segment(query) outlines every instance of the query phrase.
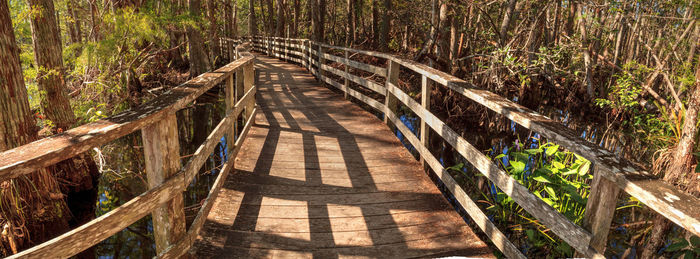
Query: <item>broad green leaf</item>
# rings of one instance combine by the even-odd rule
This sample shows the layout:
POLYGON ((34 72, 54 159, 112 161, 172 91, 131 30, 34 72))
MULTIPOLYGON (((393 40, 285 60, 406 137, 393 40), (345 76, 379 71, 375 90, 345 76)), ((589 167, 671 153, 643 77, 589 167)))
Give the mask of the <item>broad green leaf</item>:
POLYGON ((552 161, 552 166, 553 164, 555 168, 561 169, 565 168, 565 165, 563 163, 556 161, 552 161))
POLYGON ((545 190, 551 199, 556 200, 558 200, 559 199, 556 194, 555 190, 550 186, 545 186, 545 190))
POLYGON ((525 152, 531 155, 536 155, 542 153, 542 149, 526 149, 525 152))
POLYGON ((684 239, 680 239, 679 241, 669 245, 665 251, 669 252, 673 252, 681 250, 689 245, 688 241, 684 239))
POLYGON ((524 172, 525 168, 525 163, 521 161, 515 161, 511 160, 510 162, 513 169, 511 173, 515 173, 516 174, 524 172))
POLYGON ((700 248, 700 237, 696 236, 691 236, 689 240, 693 247, 700 248))
POLYGON ((549 176, 545 175, 539 175, 532 178, 532 179, 539 182, 547 183, 551 183, 553 182, 552 180, 549 176))
POLYGON ((547 156, 551 156, 558 151, 559 147, 559 145, 555 145, 553 146, 547 147, 546 150, 546 154, 547 156))
POLYGON ((591 163, 590 161, 587 161, 582 164, 582 165, 578 170, 579 175, 582 176, 588 173, 591 163))
POLYGON ((578 171, 574 169, 570 168, 568 169, 562 170, 562 175, 566 176, 578 173, 578 171))

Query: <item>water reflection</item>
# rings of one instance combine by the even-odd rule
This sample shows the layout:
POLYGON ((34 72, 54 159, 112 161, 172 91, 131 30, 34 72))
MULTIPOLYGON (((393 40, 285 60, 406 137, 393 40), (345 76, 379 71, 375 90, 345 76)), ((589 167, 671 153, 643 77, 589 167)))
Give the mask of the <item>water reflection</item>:
MULTIPOLYGON (((141 134, 137 131, 103 146, 94 152, 101 169, 101 174, 98 190, 98 198, 96 216, 101 216, 146 191, 147 186, 142 145, 141 134)), ((183 166, 225 115, 224 97, 223 90, 218 86, 201 97, 193 104, 177 113, 181 160, 183 166)), ((151 258, 156 255, 152 221, 150 215, 139 220, 125 229, 106 239, 94 247, 98 258, 151 258)), ((191 183, 183 194, 187 227, 190 225, 208 194, 226 159, 226 135, 220 142, 204 164, 198 175, 191 183)))

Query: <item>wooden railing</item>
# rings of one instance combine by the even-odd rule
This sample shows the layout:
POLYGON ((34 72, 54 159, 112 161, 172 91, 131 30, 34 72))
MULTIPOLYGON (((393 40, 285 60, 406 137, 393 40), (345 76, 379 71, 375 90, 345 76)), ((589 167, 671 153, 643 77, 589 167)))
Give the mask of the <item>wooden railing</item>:
POLYGON ((63 133, 0 153, 0 180, 7 180, 24 175, 87 151, 141 129, 145 159, 145 164, 149 190, 102 216, 55 238, 14 255, 9 258, 29 257, 34 258, 67 258, 91 247, 120 231, 147 215, 152 214, 156 251, 160 257, 178 257, 186 252, 193 243, 202 227, 217 195, 227 175, 233 168, 233 162, 254 120, 256 110, 255 106, 254 65, 255 57, 249 53, 250 42, 235 47, 236 60, 214 71, 203 74, 159 96, 153 100, 135 109, 101 120, 69 130, 63 133), (183 167, 180 162, 177 119, 175 114, 208 90, 222 82, 225 83, 226 101, 226 115, 183 167), (196 217, 188 230, 186 229, 182 194, 225 134, 227 141, 227 160, 196 217), (242 131, 238 133, 236 123, 241 116, 245 124, 242 131))
POLYGON ((691 233, 700 236, 700 200, 683 192, 623 159, 618 158, 611 152, 578 137, 575 132, 559 123, 493 93, 477 88, 463 80, 421 64, 387 54, 328 45, 305 39, 296 39, 269 37, 251 38, 255 50, 278 58, 297 63, 306 68, 320 80, 339 89, 384 114, 387 124, 398 129, 418 152, 423 160, 437 175, 475 222, 493 242, 498 249, 510 258, 524 258, 523 254, 488 218, 431 153, 427 147, 428 142, 427 131, 429 127, 499 188, 539 221, 575 249, 581 255, 589 257, 602 257, 620 190, 624 191, 657 212, 691 233), (430 95, 433 82, 449 89, 509 119, 586 158, 592 162, 593 179, 585 213, 583 226, 577 225, 535 195, 500 168, 486 156, 430 111, 430 95), (421 103, 416 101, 397 86, 401 67, 421 75, 421 103), (407 107, 421 119, 420 136, 413 134, 396 115, 398 101, 407 107), (386 67, 380 67, 352 60, 348 56, 358 54, 386 60, 386 67), (348 68, 369 72, 384 79, 383 84, 348 72, 348 68), (383 103, 352 88, 350 82, 385 97, 383 103), (341 63, 345 69, 338 69, 328 64, 341 63), (342 82, 335 80, 327 75, 337 76, 342 82), (342 56, 330 54, 343 52, 342 56))

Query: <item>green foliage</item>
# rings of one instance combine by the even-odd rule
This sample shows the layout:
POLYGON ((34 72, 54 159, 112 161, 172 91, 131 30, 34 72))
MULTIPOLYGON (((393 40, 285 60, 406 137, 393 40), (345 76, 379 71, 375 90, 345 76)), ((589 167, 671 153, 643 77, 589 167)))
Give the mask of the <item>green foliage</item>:
MULTIPOLYGON (((507 152, 496 154, 492 160, 508 173, 512 177, 531 192, 575 223, 580 225, 583 220, 586 204, 590 189, 589 183, 593 176, 590 172, 591 162, 580 156, 568 151, 561 150, 560 146, 550 142, 540 144, 533 148, 525 149, 523 144, 516 142, 507 152)), ((506 226, 527 236, 527 243, 535 249, 529 249, 529 256, 550 256, 563 257, 572 256, 574 251, 570 246, 554 237, 547 227, 529 214, 504 192, 497 188, 491 188, 486 193, 482 193, 483 200, 478 202, 490 205, 485 209, 494 216, 493 221, 498 224, 506 226)), ((462 163, 448 169, 461 172, 462 163)))
POLYGON ((672 258, 682 258, 686 259, 693 258, 700 258, 700 237, 696 236, 692 236, 688 239, 682 238, 678 238, 673 240, 673 242, 663 251, 673 254, 672 258))
POLYGON ((632 109, 638 109, 639 103, 639 97, 643 90, 640 82, 643 82, 644 78, 651 70, 650 68, 632 61, 624 65, 622 71, 614 75, 615 82, 609 89, 609 99, 597 99, 596 102, 600 107, 608 107, 624 111, 636 111, 632 109))

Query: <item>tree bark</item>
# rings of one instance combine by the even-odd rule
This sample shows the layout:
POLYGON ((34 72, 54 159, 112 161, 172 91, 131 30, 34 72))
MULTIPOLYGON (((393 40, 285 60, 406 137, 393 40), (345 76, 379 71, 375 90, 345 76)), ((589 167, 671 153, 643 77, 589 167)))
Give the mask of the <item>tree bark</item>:
POLYGON ((250 12, 248 18, 248 30, 249 36, 257 36, 257 28, 255 11, 254 0, 249 0, 249 8, 250 12))
POLYGON ((73 44, 81 42, 81 33, 82 35, 80 23, 76 14, 76 9, 78 9, 78 4, 75 3, 75 0, 66 0, 66 4, 68 15, 70 19, 67 24, 68 26, 70 37, 70 42, 73 44))
POLYGON ((345 45, 349 47, 351 47, 354 41, 354 29, 355 31, 353 20, 354 22, 354 0, 347 0, 347 13, 348 15, 346 25, 346 38, 345 45))
POLYGON ((511 22, 513 19, 515 11, 517 0, 509 0, 506 7, 503 18, 500 28, 499 32, 501 41, 501 45, 505 44, 510 26, 511 22))
POLYGON ((284 0, 277 0, 277 17, 276 32, 276 36, 279 37, 284 37, 285 32, 284 31, 285 24, 284 7, 284 0))
MULTIPOLYGON (((188 77, 193 78, 208 71, 210 68, 210 64, 205 51, 204 46, 203 39, 199 30, 188 24, 186 31, 189 42, 190 75, 188 77)), ((195 18, 199 17, 201 13, 201 5, 200 0, 189 0, 189 11, 191 16, 195 18)))
POLYGON ((210 25, 209 30, 210 46, 211 56, 210 54, 211 59, 211 63, 214 67, 218 67, 221 63, 221 49, 219 37, 219 28, 216 18, 216 12, 217 8, 215 0, 207 0, 208 17, 210 25))
MULTIPOLYGON (((698 132, 698 114, 700 110, 700 64, 698 64, 696 70, 695 90, 690 94, 680 139, 673 152, 672 159, 664 176, 664 180, 670 183, 677 185, 681 188, 697 196, 700 192, 700 182, 693 171, 693 167, 698 165, 692 149, 696 146, 698 132)), ((642 253, 641 258, 648 258, 655 257, 657 252, 665 243, 667 235, 672 225, 671 222, 661 215, 656 215, 650 237, 642 253)))
MULTIPOLYGON (((47 170, 43 169, 28 175, 4 182, 0 191, 0 201, 3 205, 0 213, 4 226, 8 231, 3 233, 0 239, 0 248, 5 256, 18 252, 36 243, 43 242, 68 230, 68 222, 67 209, 57 181, 47 170)), ((34 117, 29 106, 27 93, 20 64, 19 51, 14 34, 8 5, 8 1, 0 1, 0 65, 0 116, 0 152, 20 146, 38 139, 38 131, 34 117)))
POLYGON ((389 43, 390 39, 389 36, 392 17, 393 10, 392 4, 392 0, 384 0, 383 17, 380 32, 379 48, 382 50, 389 50, 389 43))
MULTIPOLYGON (((67 92, 68 90, 65 82, 60 32, 57 22, 53 0, 28 0, 32 13, 30 21, 36 66, 40 68, 37 77, 38 88, 42 91, 41 102, 42 109, 47 117, 56 126, 51 131, 55 133, 70 129, 76 121, 67 92)), ((97 196, 97 185, 99 177, 99 172, 95 163, 89 153, 84 153, 73 158, 65 160, 49 168, 55 177, 61 181, 60 187, 62 192, 67 195, 67 204, 74 217, 70 222, 71 227, 76 227, 94 219, 95 204, 97 196)), ((91 248, 78 255, 79 258, 89 258, 94 257, 94 252, 91 248)))

